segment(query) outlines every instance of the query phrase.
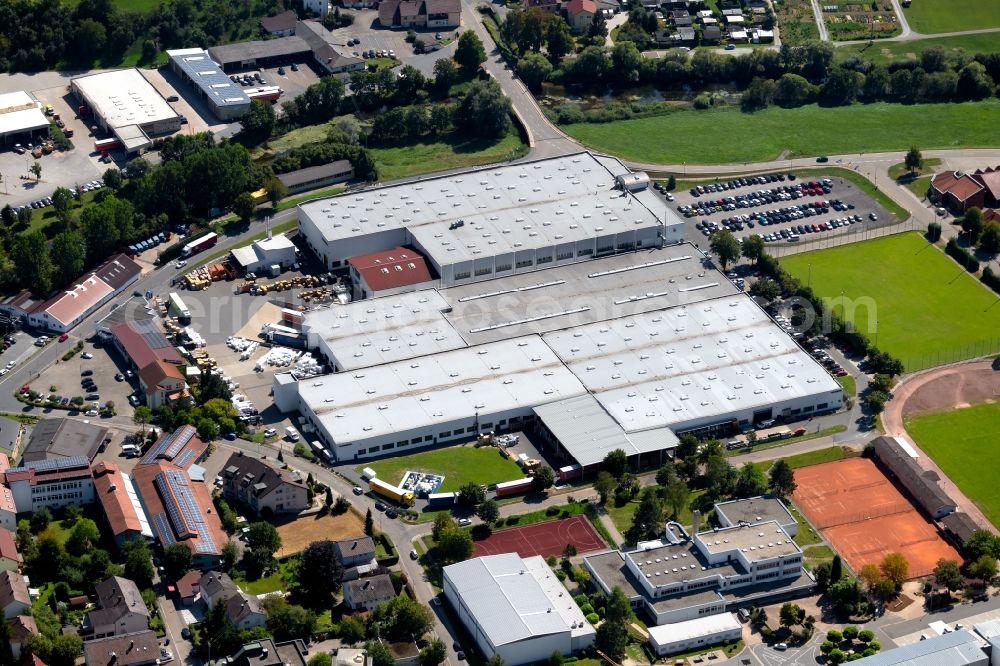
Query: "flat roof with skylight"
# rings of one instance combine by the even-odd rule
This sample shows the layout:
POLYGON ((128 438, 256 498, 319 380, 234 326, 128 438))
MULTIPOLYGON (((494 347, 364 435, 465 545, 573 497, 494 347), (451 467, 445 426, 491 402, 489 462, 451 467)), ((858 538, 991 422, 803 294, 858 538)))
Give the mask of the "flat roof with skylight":
POLYGON ((167 50, 167 54, 176 68, 194 84, 215 107, 237 106, 249 106, 250 99, 239 85, 235 84, 221 69, 206 50, 197 48, 167 50))
POLYGON ((162 96, 141 74, 137 69, 131 68, 77 77, 73 79, 73 85, 84 94, 93 111, 102 118, 111 129, 136 125, 141 126, 156 122, 178 118, 178 115, 162 96))
POLYGON ((700 541, 709 556, 720 553, 739 550, 748 561, 755 561, 791 555, 802 551, 777 523, 773 521, 765 523, 745 526, 737 526, 699 533, 694 540, 700 541))

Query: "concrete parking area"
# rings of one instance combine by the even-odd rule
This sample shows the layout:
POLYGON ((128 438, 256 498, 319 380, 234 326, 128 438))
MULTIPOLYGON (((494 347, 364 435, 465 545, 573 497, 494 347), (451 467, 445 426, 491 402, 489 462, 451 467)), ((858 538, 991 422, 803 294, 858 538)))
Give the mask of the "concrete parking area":
POLYGON ((232 135, 239 130, 239 123, 225 123, 214 116, 198 95, 194 88, 185 84, 168 66, 157 69, 141 70, 143 77, 166 99, 176 96, 178 100, 174 102, 168 102, 175 111, 187 119, 187 124, 182 126, 182 133, 197 133, 209 131, 221 138, 232 135))
POLYGON ((245 72, 251 74, 255 71, 259 71, 262 79, 266 81, 268 85, 276 85, 282 87, 283 93, 276 103, 276 110, 280 110, 282 104, 300 95, 310 86, 318 82, 321 77, 310 63, 296 63, 297 71, 288 66, 283 67, 284 74, 279 74, 278 67, 268 68, 262 68, 245 72))
MULTIPOLYGON (((685 220, 685 236, 697 245, 707 247, 712 228, 723 228, 728 219, 744 216, 757 217, 729 227, 737 239, 756 234, 762 236, 792 229, 804 242, 856 233, 861 238, 862 232, 895 223, 890 213, 852 182, 838 176, 829 176, 819 172, 810 172, 792 179, 782 172, 783 180, 777 179, 772 182, 752 182, 752 176, 725 178, 699 183, 705 186, 711 185, 717 189, 695 195, 689 190, 677 190, 669 194, 674 199, 667 204, 685 220), (829 180, 829 193, 813 188, 812 193, 803 193, 798 198, 778 199, 768 202, 759 197, 756 203, 749 202, 744 208, 726 201, 742 196, 752 199, 756 193, 766 192, 771 196, 801 184, 829 180), (845 205, 844 211, 828 207, 817 214, 784 220, 780 219, 783 209, 820 202, 840 201, 845 205), (798 232, 797 226, 825 225, 855 215, 859 216, 861 221, 847 222, 830 230, 798 232), (713 205, 719 210, 712 212, 694 210, 689 217, 685 217, 684 206, 713 205), (761 224, 759 217, 762 213, 767 216, 767 224, 761 224), (747 178, 747 185, 739 182, 741 178, 747 178), (873 212, 877 220, 870 219, 873 212)), ((783 238, 778 243, 789 242, 783 238)))

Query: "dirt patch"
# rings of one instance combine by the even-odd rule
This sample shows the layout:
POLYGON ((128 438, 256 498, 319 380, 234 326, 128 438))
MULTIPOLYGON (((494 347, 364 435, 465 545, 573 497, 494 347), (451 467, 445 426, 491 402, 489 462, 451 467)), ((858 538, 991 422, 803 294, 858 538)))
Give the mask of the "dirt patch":
POLYGON ((886 604, 887 609, 896 614, 914 603, 915 600, 905 594, 901 594, 886 604))
POLYGON ((1000 372, 993 370, 991 363, 966 364, 941 371, 920 384, 906 399, 901 411, 904 420, 914 415, 995 401, 1000 394, 1000 372))
POLYGON ((307 516, 276 526, 282 540, 282 549, 277 553, 277 557, 283 557, 300 552, 309 544, 315 541, 326 540, 340 540, 363 535, 363 521, 352 512, 347 513, 336 516, 318 514, 307 516))

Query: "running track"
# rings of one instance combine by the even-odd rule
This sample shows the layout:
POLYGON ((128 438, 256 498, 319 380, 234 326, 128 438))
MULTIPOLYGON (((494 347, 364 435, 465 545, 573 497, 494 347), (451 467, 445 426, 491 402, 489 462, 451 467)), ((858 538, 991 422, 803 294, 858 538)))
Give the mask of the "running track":
POLYGON ((514 552, 522 557, 562 555, 567 544, 574 544, 578 553, 604 549, 606 546, 586 517, 578 515, 565 519, 544 522, 522 527, 515 527, 495 532, 488 538, 475 542, 473 557, 514 552))

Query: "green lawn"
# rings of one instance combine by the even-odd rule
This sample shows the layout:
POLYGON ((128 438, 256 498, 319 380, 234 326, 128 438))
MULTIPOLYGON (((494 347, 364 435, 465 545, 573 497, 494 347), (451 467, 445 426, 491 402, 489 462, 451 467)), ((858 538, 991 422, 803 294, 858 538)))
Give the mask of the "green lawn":
MULTIPOLYGON (((850 453, 842 447, 835 446, 827 448, 786 457, 784 459, 792 469, 796 469, 819 464, 840 460, 856 455, 850 453)), ((769 460, 755 463, 763 472, 767 473, 774 461, 769 460)))
MULTIPOLYGON (((638 501, 632 501, 620 506, 619 507, 612 497, 608 502, 605 508, 609 516, 619 532, 623 534, 631 527, 634 513, 638 506, 638 501)), ((677 522, 690 527, 692 518, 691 504, 706 491, 700 489, 691 491, 689 498, 688 505, 684 507, 677 519, 677 522)))
MULTIPOLYGON (((923 161, 923 167, 915 172, 916 175, 933 174, 940 165, 942 161, 938 158, 928 158, 923 161)), ((890 177, 897 180, 905 177, 911 175, 904 162, 900 162, 891 166, 888 171, 890 177)))
POLYGON ((469 445, 452 447, 417 453, 405 456, 398 456, 360 465, 356 468, 359 473, 365 467, 370 467, 376 471, 380 479, 393 484, 401 482, 403 475, 407 470, 438 474, 446 477, 439 492, 457 491, 462 485, 470 482, 485 485, 522 478, 523 474, 517 464, 501 456, 497 448, 489 447, 478 448, 469 445))
POLYGON ((888 174, 900 185, 906 188, 919 198, 925 197, 934 173, 941 164, 941 160, 937 158, 925 159, 923 168, 911 173, 902 162, 891 166, 888 174))
POLYGON ((795 543, 802 548, 822 543, 822 539, 819 536, 801 514, 794 506, 789 504, 788 509, 795 518, 797 522, 797 532, 794 538, 795 543))
POLYGON ((853 397, 857 394, 856 381, 853 376, 849 375, 836 378, 843 388, 844 392, 847 397, 853 397))
POLYGON ((909 371, 979 355, 980 346, 987 353, 986 341, 994 341, 1000 322, 1000 308, 996 307, 996 297, 937 248, 928 244, 919 233, 908 233, 782 258, 781 265, 804 283, 811 280, 812 289, 822 298, 839 300, 842 294, 850 309, 846 314, 839 305, 834 308, 874 341, 877 336, 877 346, 899 358, 909 371), (877 271, 878 281, 872 281, 873 271, 877 271))
POLYGON ((945 473, 983 512, 994 525, 1000 525, 1000 485, 996 484, 995 471, 1000 464, 1000 450, 995 443, 996 433, 1000 431, 1000 404, 984 404, 972 407, 912 417, 906 420, 906 429, 922 450, 932 457, 945 473))
POLYGON ((922 33, 938 33, 1000 27, 1000 0, 914 0, 910 7, 903 10, 912 30, 922 33))
POLYGON ((713 164, 770 160, 779 157, 903 150, 915 144, 926 150, 931 148, 988 147, 1000 145, 1000 133, 995 132, 996 117, 1000 111, 1000 101, 993 100, 958 104, 927 104, 905 105, 883 103, 831 108, 823 108, 813 105, 792 109, 770 108, 749 115, 734 108, 703 110, 680 110, 657 116, 606 123, 581 123, 562 126, 563 131, 592 148, 638 162, 661 164, 679 164, 683 162, 713 164))
POLYGON ((527 148, 513 128, 504 138, 494 142, 477 139, 463 139, 457 132, 432 140, 398 146, 370 148, 376 164, 380 181, 386 181, 438 171, 462 168, 513 160, 526 154, 527 148))
POLYGON ((916 196, 922 199, 927 195, 933 175, 927 175, 925 176, 921 176, 915 179, 905 181, 903 185, 916 196))
POLYGON ((994 32, 968 35, 947 37, 935 37, 911 41, 889 42, 882 42, 869 46, 865 44, 855 44, 838 47, 835 52, 837 60, 844 60, 855 55, 859 55, 874 63, 885 64, 917 60, 924 49, 934 46, 941 46, 951 53, 961 50, 971 55, 978 53, 987 53, 1000 50, 997 42, 998 36, 994 32))
POLYGON ((343 192, 346 188, 343 186, 335 186, 329 188, 309 192, 284 199, 278 202, 276 209, 279 212, 296 206, 304 202, 314 199, 334 196, 343 192))

